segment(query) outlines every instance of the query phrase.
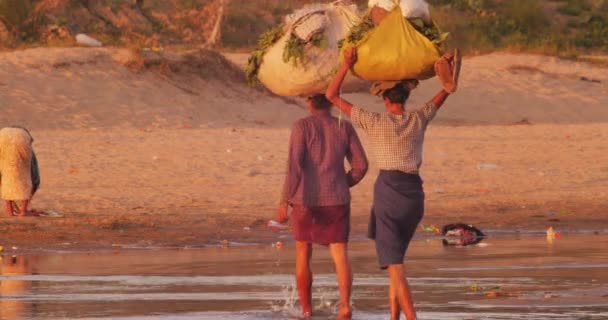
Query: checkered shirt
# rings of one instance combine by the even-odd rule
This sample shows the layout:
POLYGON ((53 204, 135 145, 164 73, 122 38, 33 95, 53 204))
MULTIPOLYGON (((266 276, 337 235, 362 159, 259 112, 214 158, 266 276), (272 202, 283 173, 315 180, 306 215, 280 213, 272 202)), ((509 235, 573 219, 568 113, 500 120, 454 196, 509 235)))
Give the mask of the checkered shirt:
POLYGON ((349 188, 357 184, 366 174, 368 166, 368 161, 360 141, 355 130, 351 124, 344 121, 340 123, 338 119, 328 114, 312 116, 297 121, 293 126, 290 139, 287 174, 283 190, 282 201, 288 201, 289 203, 311 207, 343 205, 350 203, 350 193, 349 188), (350 164, 350 172, 345 170, 345 158, 350 164))
POLYGON ((436 105, 429 101, 424 107, 419 110, 410 112, 406 110, 403 115, 397 115, 390 113, 380 113, 370 112, 354 106, 351 113, 351 120, 354 126, 362 129, 369 136, 373 151, 375 155, 378 167, 382 170, 396 170, 408 173, 417 174, 422 162, 422 156, 424 136, 428 123, 433 119, 438 109, 436 105))

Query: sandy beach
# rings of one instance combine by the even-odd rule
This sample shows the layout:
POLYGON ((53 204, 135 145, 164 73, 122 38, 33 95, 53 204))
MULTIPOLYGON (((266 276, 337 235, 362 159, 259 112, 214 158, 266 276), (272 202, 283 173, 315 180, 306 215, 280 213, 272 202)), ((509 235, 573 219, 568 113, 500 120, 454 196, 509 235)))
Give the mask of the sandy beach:
MULTIPOLYGON (((64 218, 17 218, 0 215, 0 244, 6 248, 15 246, 22 250, 110 248, 114 245, 165 246, 202 246, 224 242, 274 242, 278 233, 263 226, 266 220, 274 217, 284 173, 290 124, 306 114, 301 100, 275 97, 262 90, 245 87, 238 66, 244 55, 226 55, 233 64, 209 52, 199 60, 174 58, 134 69, 138 61, 127 49, 56 48, 0 53, 0 118, 3 126, 21 124, 31 129, 40 165, 42 184, 31 205, 34 209, 61 212, 64 218)), ((427 131, 422 172, 426 193, 426 212, 423 224, 471 223, 484 230, 544 230, 550 226, 563 231, 584 230, 605 231, 608 214, 608 82, 607 70, 588 64, 533 55, 499 53, 465 58, 460 89, 446 104, 427 131)), ((374 179, 378 170, 370 153, 371 169, 363 182, 352 190, 353 237, 362 237, 366 229, 374 179)), ((439 87, 437 79, 430 79, 415 90, 408 107, 419 108, 439 87)), ((366 93, 348 95, 358 105, 381 112, 382 102, 366 93)), ((365 148, 368 144, 365 136, 361 134, 365 148)))

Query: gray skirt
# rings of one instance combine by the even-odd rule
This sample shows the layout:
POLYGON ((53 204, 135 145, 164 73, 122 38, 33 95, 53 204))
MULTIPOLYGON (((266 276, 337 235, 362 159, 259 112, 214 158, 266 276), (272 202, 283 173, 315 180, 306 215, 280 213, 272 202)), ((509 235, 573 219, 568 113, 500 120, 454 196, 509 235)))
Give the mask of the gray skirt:
POLYGON ((371 212, 368 233, 369 238, 374 239, 380 267, 384 268, 396 264, 402 264, 408 246, 424 213, 424 193, 420 176, 416 174, 409 174, 398 171, 391 171, 381 170, 375 183, 374 190, 374 200, 371 212))

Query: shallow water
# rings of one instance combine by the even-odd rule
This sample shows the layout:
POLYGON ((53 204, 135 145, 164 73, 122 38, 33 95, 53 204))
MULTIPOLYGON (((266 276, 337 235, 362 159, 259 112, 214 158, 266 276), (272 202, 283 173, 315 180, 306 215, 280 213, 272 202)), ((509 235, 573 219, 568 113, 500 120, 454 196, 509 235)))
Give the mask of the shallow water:
MULTIPOLYGON (((196 249, 122 250, 112 252, 87 254, 80 253, 3 257, 0 279, 0 319, 261 319, 291 319, 298 311, 293 275, 293 244, 278 249, 268 245, 196 249)), ((413 241, 405 264, 421 319, 608 319, 608 235, 564 235, 550 244, 544 237, 490 238, 473 247, 444 247, 440 240, 413 241)), ((355 276, 353 303, 355 310, 354 319, 387 319, 387 282, 385 273, 377 268, 373 243, 369 241, 351 242, 350 250, 355 276)), ((315 247, 313 258, 315 319, 333 318, 337 295, 331 260, 325 247, 315 247)))

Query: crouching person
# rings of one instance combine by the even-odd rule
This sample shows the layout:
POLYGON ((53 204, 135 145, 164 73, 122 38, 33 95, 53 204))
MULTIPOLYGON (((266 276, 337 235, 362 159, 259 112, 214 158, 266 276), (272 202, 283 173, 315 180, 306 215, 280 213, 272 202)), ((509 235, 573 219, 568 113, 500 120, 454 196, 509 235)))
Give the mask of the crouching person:
POLYGON ((33 138, 27 129, 20 127, 14 126, 0 129, 0 183, 1 197, 5 202, 6 214, 10 216, 24 216, 29 215, 28 206, 31 199, 39 187, 40 183, 40 179, 37 161, 33 148, 33 138))

